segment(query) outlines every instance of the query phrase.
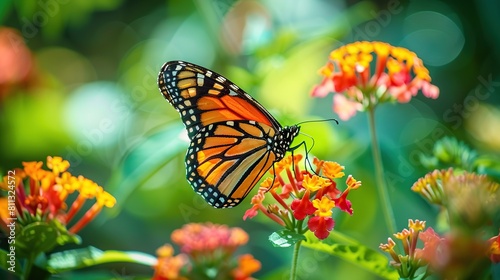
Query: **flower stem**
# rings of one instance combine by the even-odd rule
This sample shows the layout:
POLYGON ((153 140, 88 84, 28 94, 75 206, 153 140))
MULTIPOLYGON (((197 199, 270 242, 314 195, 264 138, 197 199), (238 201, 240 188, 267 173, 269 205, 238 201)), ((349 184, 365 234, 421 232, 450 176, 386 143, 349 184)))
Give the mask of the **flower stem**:
POLYGON ((30 275, 33 264, 34 264, 35 256, 34 254, 30 254, 26 261, 23 275, 22 279, 24 280, 26 279, 30 279, 30 275))
POLYGON ((368 114, 370 130, 372 146, 372 151, 376 175, 376 187, 378 191, 385 220, 387 228, 390 233, 396 232, 396 227, 392 205, 389 198, 387 187, 384 176, 384 172, 380 149, 379 144, 377 138, 375 124, 375 106, 368 106, 368 114))
POLYGON ((292 257, 292 263, 290 275, 290 280, 295 280, 296 278, 296 272, 297 268, 298 258, 300 247, 301 241, 303 240, 299 240, 294 246, 294 249, 292 257))

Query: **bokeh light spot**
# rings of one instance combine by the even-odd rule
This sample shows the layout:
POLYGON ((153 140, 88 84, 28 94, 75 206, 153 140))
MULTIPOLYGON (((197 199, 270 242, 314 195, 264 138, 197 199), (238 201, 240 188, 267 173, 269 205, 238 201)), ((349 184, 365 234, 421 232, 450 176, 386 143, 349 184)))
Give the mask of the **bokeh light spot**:
POLYGON ((418 54, 423 60, 426 65, 433 66, 442 66, 448 64, 458 57, 464 46, 465 42, 463 31, 451 18, 444 14, 432 11, 423 11, 412 14, 405 19, 404 25, 405 33, 408 34, 402 41, 402 46, 407 47, 418 54))

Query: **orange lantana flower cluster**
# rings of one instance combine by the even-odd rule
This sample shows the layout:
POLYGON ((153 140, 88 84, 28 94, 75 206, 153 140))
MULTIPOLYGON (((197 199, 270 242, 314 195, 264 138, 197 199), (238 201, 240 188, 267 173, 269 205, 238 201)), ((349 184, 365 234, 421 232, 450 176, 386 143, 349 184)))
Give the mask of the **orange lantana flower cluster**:
POLYGON ((500 212, 499 194, 500 190, 500 185, 487 175, 464 171, 460 169, 449 168, 430 172, 415 182, 411 189, 419 194, 433 204, 438 205, 441 213, 438 217, 442 233, 437 233, 431 226, 424 231, 425 223, 410 220, 409 230, 405 229, 400 233, 393 235, 403 243, 404 254, 398 254, 395 249, 395 243, 390 237, 387 244, 381 244, 380 248, 390 254, 392 259, 391 263, 398 271, 401 278, 410 279, 422 279, 431 273, 442 279, 474 279, 484 274, 485 268, 490 267, 492 263, 500 263, 500 235, 490 237, 499 230, 491 227, 500 212), (422 248, 417 248, 417 236, 423 243, 422 248), (424 271, 416 272, 421 267, 425 267, 424 271))
POLYGON ((267 178, 262 184, 258 192, 251 200, 252 207, 244 214, 244 219, 256 216, 259 211, 288 230, 301 234, 311 230, 318 239, 325 239, 333 228, 332 209, 336 207, 352 215, 353 210, 347 196, 350 191, 358 188, 362 184, 349 175, 346 180, 347 187, 343 192, 338 189, 335 180, 344 177, 344 167, 337 163, 313 159, 316 169, 314 173, 301 169, 298 164, 302 158, 302 155, 286 156, 277 164, 272 178, 267 178), (270 193, 275 202, 264 205, 265 193, 270 193), (302 224, 307 220, 307 225, 302 224))
POLYGON ((158 260, 155 266, 155 274, 153 279, 157 280, 176 279, 224 279, 247 280, 253 279, 251 275, 261 269, 261 263, 250 254, 239 255, 237 259, 233 259, 233 255, 238 248, 248 242, 248 234, 240 228, 230 228, 224 225, 218 225, 210 223, 200 224, 196 223, 185 224, 181 229, 175 230, 171 236, 172 242, 178 245, 182 253, 175 256, 173 248, 169 243, 157 249, 158 260))
POLYGON ((337 113, 342 120, 346 120, 355 115, 357 111, 363 111, 369 106, 374 106, 381 102, 394 101, 402 103, 407 103, 421 90, 426 97, 436 99, 439 94, 439 89, 431 83, 429 72, 424 66, 422 60, 414 53, 405 48, 392 46, 383 42, 371 42, 363 41, 349 44, 336 49, 330 53, 329 60, 325 66, 320 69, 320 73, 324 78, 320 85, 316 86, 312 92, 312 97, 324 97, 330 93, 334 93, 333 104, 333 111, 337 113))
POLYGON ((2 229, 7 232, 6 226, 14 217, 23 227, 35 221, 47 221, 56 220, 64 226, 71 224, 69 232, 75 234, 96 217, 103 207, 114 207, 116 199, 95 182, 82 176, 74 176, 66 171, 70 165, 68 161, 61 158, 48 156, 47 161, 48 170, 44 170, 42 161, 23 162, 23 169, 13 169, 10 174, 4 177, 0 184, 0 188, 8 192, 8 196, 0 198, 1 209, 10 209, 10 211, 0 211, 2 229), (75 223, 73 219, 87 200, 94 200, 94 205, 75 223), (68 206, 66 202, 71 195, 76 195, 76 199, 68 206), (11 207, 14 200, 15 198, 15 208, 11 207))

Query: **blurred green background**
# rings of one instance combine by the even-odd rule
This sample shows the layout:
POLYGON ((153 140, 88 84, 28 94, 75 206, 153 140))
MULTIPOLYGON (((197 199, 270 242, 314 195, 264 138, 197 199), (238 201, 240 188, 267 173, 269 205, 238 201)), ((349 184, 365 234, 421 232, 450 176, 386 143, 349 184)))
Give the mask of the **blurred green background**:
MULTIPOLYGON (((383 41, 415 51, 422 58, 441 94, 437 101, 418 96, 408 104, 384 105, 377 110, 376 120, 389 187, 399 229, 406 227, 408 218, 426 220, 433 226, 436 211, 410 190, 411 184, 427 172, 418 163, 418 153, 430 153, 435 141, 446 135, 456 136, 483 153, 500 154, 500 79, 498 67, 500 60, 500 2, 492 0, 465 1, 425 1, 243 0, 206 1, 202 0, 142 1, 120 0, 54 0, 24 1, 2 0, 0 7, 0 172, 20 166, 22 161, 45 160, 48 155, 59 155, 71 161, 71 173, 93 179, 118 199, 118 205, 110 211, 104 212, 80 233, 84 246, 92 245, 104 250, 132 250, 154 254, 157 248, 169 241, 171 232, 186 223, 207 221, 242 227, 250 234, 250 242, 242 251, 251 253, 264 264, 256 277, 260 279, 286 279, 292 249, 272 248, 266 237, 279 227, 260 216, 245 222, 241 218, 250 205, 248 199, 235 209, 213 210, 190 188, 184 177, 184 156, 187 144, 181 135, 183 128, 177 113, 158 92, 156 80, 161 65, 168 60, 186 60, 212 69, 222 74, 254 96, 286 126, 305 120, 333 118, 331 97, 313 100, 309 94, 313 86, 322 80, 317 71, 326 61, 330 51, 344 44, 360 40, 383 41)), ((337 215, 335 229, 375 248, 389 236, 384 224, 375 188, 366 114, 358 113, 354 118, 336 125, 331 122, 307 124, 300 130, 316 139, 312 154, 326 160, 337 161, 346 167, 345 171, 363 182, 363 188, 351 194, 354 216, 337 215)), ((335 273, 337 279, 377 279, 370 274, 337 258, 303 248, 299 261, 299 279, 322 279, 335 273)), ((88 276, 99 271, 115 278, 133 275, 153 275, 150 268, 125 264, 110 265, 69 273, 67 277, 88 276)))

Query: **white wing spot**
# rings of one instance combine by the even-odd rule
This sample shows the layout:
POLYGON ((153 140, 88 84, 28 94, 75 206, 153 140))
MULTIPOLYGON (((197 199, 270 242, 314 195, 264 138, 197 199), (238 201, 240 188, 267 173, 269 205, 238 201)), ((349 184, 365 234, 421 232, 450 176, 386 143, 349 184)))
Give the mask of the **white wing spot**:
POLYGON ((203 86, 204 84, 204 78, 200 77, 198 77, 197 82, 198 86, 203 86))

